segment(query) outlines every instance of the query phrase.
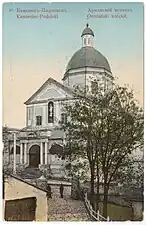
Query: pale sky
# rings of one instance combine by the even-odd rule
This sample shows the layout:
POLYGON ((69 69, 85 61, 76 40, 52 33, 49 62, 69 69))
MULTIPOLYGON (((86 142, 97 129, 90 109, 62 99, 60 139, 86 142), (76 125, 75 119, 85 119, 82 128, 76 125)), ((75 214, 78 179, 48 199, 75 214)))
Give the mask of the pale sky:
MULTIPOLYGON (((24 128, 26 121, 26 107, 24 103, 50 76, 58 81, 62 79, 68 62, 74 53, 81 48, 81 34, 87 22, 94 32, 95 36, 94 41, 94 47, 98 50, 108 59, 113 75, 118 78, 117 82, 120 84, 127 84, 135 90, 135 96, 142 106, 143 104, 143 3, 50 3, 5 3, 3 6, 3 124, 13 127, 24 128), (25 13, 16 13, 18 8, 23 9, 39 9, 43 8, 50 9, 65 9, 66 12, 59 13, 59 19, 23 19, 17 18, 17 14, 26 15, 25 13), (93 18, 87 19, 89 9, 106 9, 104 8, 120 9, 130 9, 126 19, 112 18, 93 18)), ((37 15, 34 13, 27 13, 28 14, 37 15)))

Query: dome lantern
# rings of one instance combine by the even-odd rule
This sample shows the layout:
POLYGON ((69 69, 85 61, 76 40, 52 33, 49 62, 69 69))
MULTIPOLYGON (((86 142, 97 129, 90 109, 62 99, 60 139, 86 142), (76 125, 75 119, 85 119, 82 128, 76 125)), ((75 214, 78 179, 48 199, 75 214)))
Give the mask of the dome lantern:
POLYGON ((82 38, 82 47, 91 46, 92 48, 93 44, 93 40, 94 34, 91 28, 89 28, 89 24, 87 22, 86 27, 83 31, 81 36, 82 38))
POLYGON ((89 84, 90 82, 89 81, 91 77, 95 79, 95 77, 98 77, 104 84, 105 86, 105 82, 109 87, 112 82, 113 78, 110 66, 108 60, 97 50, 93 47, 93 42, 94 34, 90 27, 89 29, 89 24, 86 24, 86 28, 83 31, 81 35, 83 45, 79 50, 75 52, 69 61, 63 78, 63 84, 68 87, 75 88, 73 87, 77 85, 82 86, 91 85, 89 84))

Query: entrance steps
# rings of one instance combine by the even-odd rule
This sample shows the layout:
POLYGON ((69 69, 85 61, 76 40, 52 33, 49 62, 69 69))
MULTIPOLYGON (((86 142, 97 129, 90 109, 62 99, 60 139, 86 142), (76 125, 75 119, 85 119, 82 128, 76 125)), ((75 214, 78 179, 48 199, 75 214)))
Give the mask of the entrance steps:
POLYGON ((39 169, 40 168, 28 168, 30 167, 26 168, 25 169, 22 173, 21 171, 18 175, 22 178, 25 179, 35 179, 41 177, 42 173, 39 169))

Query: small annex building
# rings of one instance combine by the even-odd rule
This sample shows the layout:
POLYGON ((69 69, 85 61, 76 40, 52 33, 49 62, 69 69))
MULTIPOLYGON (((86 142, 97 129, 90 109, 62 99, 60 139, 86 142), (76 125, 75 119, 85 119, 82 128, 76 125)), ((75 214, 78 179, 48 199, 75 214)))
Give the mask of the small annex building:
POLYGON ((4 210, 3 212, 4 220, 9 221, 47 221, 48 206, 47 205, 46 191, 29 183, 26 181, 14 175, 10 175, 5 179, 4 186, 4 210))

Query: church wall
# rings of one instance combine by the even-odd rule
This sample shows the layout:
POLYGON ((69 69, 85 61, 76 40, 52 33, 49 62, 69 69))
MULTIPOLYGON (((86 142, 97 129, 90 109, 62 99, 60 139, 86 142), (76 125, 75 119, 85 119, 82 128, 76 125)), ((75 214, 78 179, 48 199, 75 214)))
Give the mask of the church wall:
POLYGON ((60 94, 58 90, 55 90, 55 88, 51 88, 51 87, 47 89, 43 94, 38 97, 38 100, 41 100, 48 99, 48 95, 50 98, 55 98, 60 97, 60 94))
POLYGON ((46 127, 47 125, 47 112, 48 114, 47 104, 45 103, 41 104, 35 104, 32 106, 27 108, 28 111, 28 108, 32 108, 33 109, 32 112, 31 119, 29 120, 27 115, 27 125, 32 127, 36 127, 36 116, 42 116, 42 125, 37 127, 46 127))
POLYGON ((32 126, 32 122, 33 110, 33 106, 28 106, 27 109, 27 119, 26 117, 27 121, 27 126, 32 126))
POLYGON ((91 81, 98 79, 101 84, 105 83, 104 82, 103 75, 102 76, 101 72, 99 72, 93 71, 95 72, 90 73, 92 72, 87 72, 86 77, 86 85, 89 87, 91 87, 90 83, 91 85, 91 81))
POLYGON ((59 125, 58 124, 61 118, 61 101, 56 101, 54 105, 55 110, 54 114, 55 112, 55 122, 54 120, 55 125, 59 125))
POLYGON ((108 76, 107 79, 107 88, 109 91, 112 87, 112 82, 110 78, 108 76))
MULTIPOLYGON (((36 127, 36 122, 36 116, 42 116, 42 125, 37 127, 38 127, 42 128, 40 127, 49 128, 47 127, 51 126, 48 122, 48 103, 42 103, 40 104, 33 104, 33 106, 28 106, 27 109, 27 126, 32 127, 36 127), (32 110, 31 112, 31 116, 30 116, 28 111, 31 109, 32 110)), ((61 100, 57 100, 59 101, 54 101, 54 124, 55 126, 58 125, 61 118, 61 109, 62 107, 61 100)))
POLYGON ((63 80, 63 85, 65 86, 69 86, 68 81, 69 83, 69 78, 67 76, 67 78, 63 80))
MULTIPOLYGON (((85 73, 85 71, 88 72, 92 72, 90 73, 95 72, 105 72, 105 69, 104 68, 100 68, 86 67, 87 68, 83 67, 81 68, 76 69, 72 69, 69 71, 69 75, 71 75, 77 73, 85 73)), ((111 74, 111 73, 107 71, 106 71, 110 76, 111 74)))
POLYGON ((87 67, 85 68, 73 69, 69 71, 69 72, 68 76, 64 79, 63 83, 67 86, 72 87, 75 85, 82 85, 82 86, 86 84, 86 85, 90 86, 90 83, 91 79, 95 79, 100 78, 102 82, 104 85, 108 85, 109 88, 109 90, 112 85, 112 82, 110 77, 112 76, 110 72, 107 71, 103 68, 95 68, 87 67), (86 83, 85 81, 86 78, 86 83))
POLYGON ((46 126, 47 122, 47 112, 48 112, 47 108, 47 104, 45 104, 43 105, 43 109, 42 122, 42 126, 46 126))
POLYGON ((43 110, 44 106, 36 106, 35 109, 35 119, 37 115, 38 116, 42 116, 43 119, 43 110))
POLYGON ((75 87, 73 86, 79 85, 84 86, 85 84, 85 77, 84 73, 82 74, 83 73, 79 74, 76 74, 69 76, 69 86, 71 87, 75 87))
POLYGON ((105 88, 110 89, 111 89, 112 85, 112 81, 105 72, 104 73, 102 68, 100 72, 98 68, 98 71, 96 71, 92 72, 92 73, 88 71, 86 75, 86 85, 90 86, 90 84, 91 80, 98 79, 99 79, 100 84, 103 85, 104 85, 105 88))

